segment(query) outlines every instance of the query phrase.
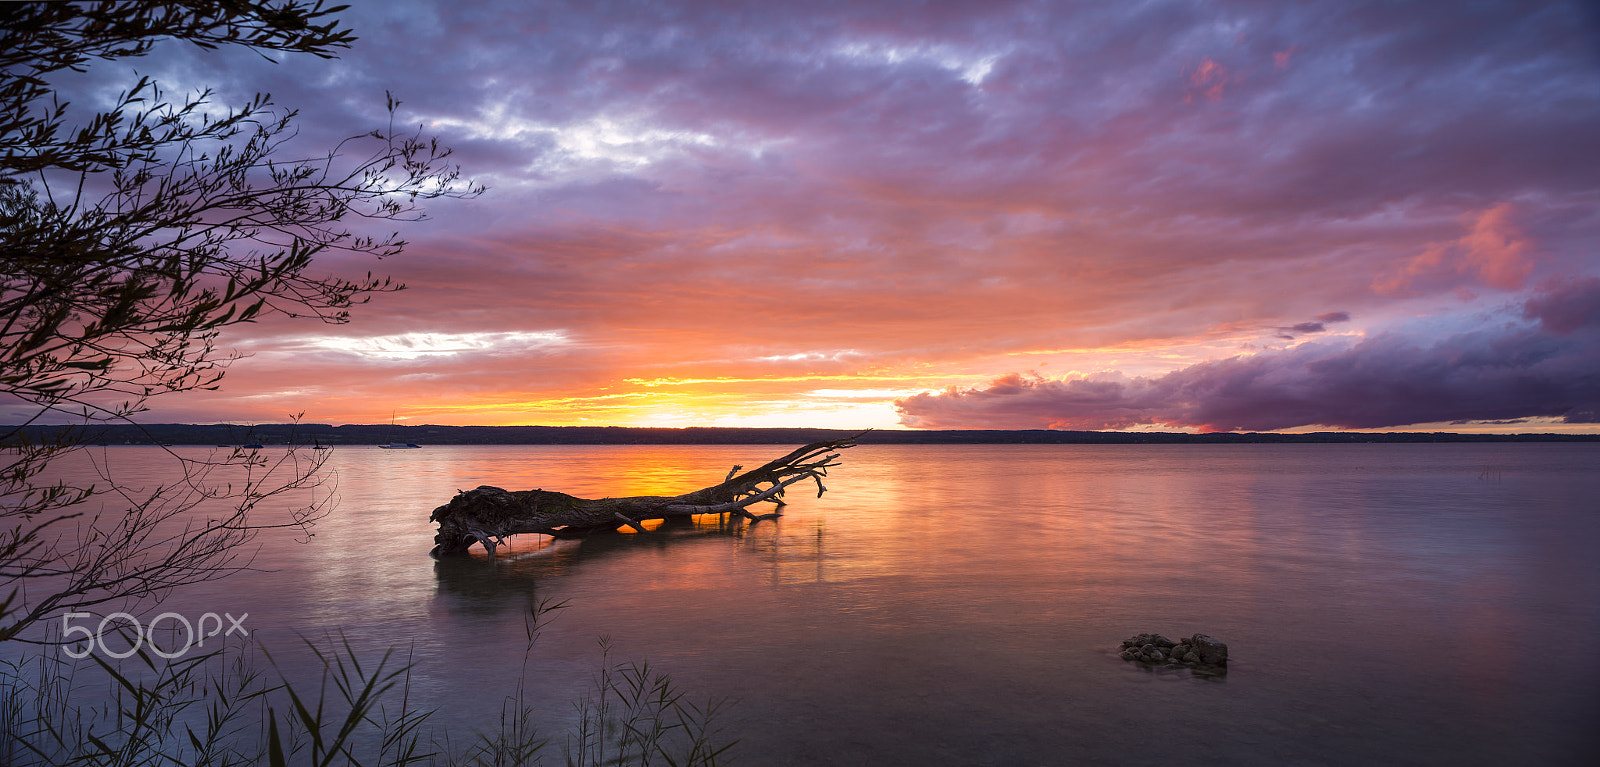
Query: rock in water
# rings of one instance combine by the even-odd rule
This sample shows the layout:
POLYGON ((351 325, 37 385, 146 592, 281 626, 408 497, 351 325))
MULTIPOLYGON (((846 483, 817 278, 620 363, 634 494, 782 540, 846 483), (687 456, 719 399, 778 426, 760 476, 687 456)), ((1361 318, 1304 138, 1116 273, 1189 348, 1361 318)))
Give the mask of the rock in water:
POLYGON ((1196 634, 1191 637, 1190 642, 1202 663, 1213 665, 1222 665, 1226 663, 1228 656, 1228 650, 1227 645, 1205 634, 1196 634))
POLYGON ((1137 661, 1147 666, 1185 666, 1213 674, 1225 672, 1228 655, 1227 645, 1208 635, 1198 633, 1175 642, 1157 633, 1141 633, 1122 641, 1119 653, 1124 660, 1137 661))

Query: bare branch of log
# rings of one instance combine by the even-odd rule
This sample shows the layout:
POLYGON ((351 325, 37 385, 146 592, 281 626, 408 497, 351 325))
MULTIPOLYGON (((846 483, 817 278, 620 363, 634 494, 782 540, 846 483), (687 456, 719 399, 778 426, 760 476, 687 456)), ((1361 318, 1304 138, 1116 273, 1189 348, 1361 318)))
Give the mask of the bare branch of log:
POLYGON ((480 542, 490 555, 513 534, 536 533, 565 538, 615 531, 625 526, 644 533, 644 520, 682 518, 705 514, 733 514, 736 518, 754 521, 778 516, 780 511, 757 516, 746 509, 755 503, 770 502, 782 507, 785 488, 809 478, 817 483, 819 498, 826 490, 822 480, 828 469, 838 465, 839 451, 854 446, 862 433, 847 438, 812 443, 741 475, 742 466, 735 465, 723 483, 677 496, 640 496, 617 498, 585 499, 549 490, 509 491, 487 485, 458 493, 449 503, 435 509, 430 519, 440 526, 431 555, 439 557, 466 553, 474 542, 480 542))
POLYGON ((618 521, 640 533, 645 533, 646 529, 638 522, 618 512, 614 516, 618 521))

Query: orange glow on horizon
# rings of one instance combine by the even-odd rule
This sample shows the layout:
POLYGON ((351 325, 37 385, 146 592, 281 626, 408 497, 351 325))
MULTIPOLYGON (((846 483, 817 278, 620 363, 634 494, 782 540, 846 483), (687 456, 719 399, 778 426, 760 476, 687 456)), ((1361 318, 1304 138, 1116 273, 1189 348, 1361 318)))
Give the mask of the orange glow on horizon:
MULTIPOLYGON (((895 401, 920 394, 983 388, 994 380, 991 370, 1021 371, 1037 380, 1083 380, 1108 375, 1149 380, 1210 360, 1240 358, 1292 349, 1301 341, 1253 323, 1223 323, 1188 338, 1155 338, 1092 346, 1022 348, 947 360, 930 359, 876 362, 848 372, 813 369, 802 372, 781 369, 816 365, 815 360, 774 358, 759 375, 704 375, 716 366, 705 364, 658 365, 682 369, 677 375, 633 376, 544 390, 430 388, 378 380, 355 381, 347 391, 307 383, 249 398, 275 406, 242 415, 255 422, 278 422, 287 418, 277 403, 293 402, 304 411, 304 420, 316 423, 384 423, 395 410, 400 423, 417 424, 505 426, 734 427, 794 427, 891 430, 917 428, 903 423, 895 401)), ((1276 430, 1288 433, 1328 431, 1439 431, 1591 433, 1593 427, 1546 418, 1509 423, 1430 423, 1379 429, 1343 429, 1314 425, 1276 430)), ((1351 342, 1365 337, 1362 327, 1342 324, 1306 340, 1351 342)), ((1199 428, 1179 423, 1152 422, 1111 429, 1118 431, 1196 432, 1199 428)), ((260 368, 240 368, 225 381, 225 390, 238 378, 258 377, 260 368)), ((960 428, 1074 428, 1042 422, 1029 426, 978 426, 960 428)), ((761 366, 747 366, 752 374, 761 366)))

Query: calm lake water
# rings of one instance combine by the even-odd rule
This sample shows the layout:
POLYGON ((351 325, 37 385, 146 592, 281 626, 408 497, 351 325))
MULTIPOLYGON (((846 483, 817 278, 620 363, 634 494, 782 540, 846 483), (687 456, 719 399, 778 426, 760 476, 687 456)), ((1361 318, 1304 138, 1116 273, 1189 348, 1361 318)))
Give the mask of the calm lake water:
MULTIPOLYGON (((1600 444, 1198 446, 864 446, 846 451, 821 500, 797 485, 783 518, 724 535, 709 526, 555 543, 536 535, 514 539, 510 556, 432 561, 429 513, 459 490, 487 483, 511 489, 549 488, 585 496, 679 493, 719 482, 733 464, 760 465, 792 446, 429 447, 400 451, 353 447, 332 451, 339 503, 308 544, 264 534, 255 572, 185 591, 151 611, 249 613, 248 628, 271 650, 339 630, 363 653, 394 647, 417 662, 411 689, 453 730, 492 727, 522 668, 529 599, 567 600, 532 650, 527 673, 549 732, 564 728, 600 659, 597 638, 608 635, 614 659, 649 661, 697 698, 729 696, 739 702, 726 722, 739 735, 738 764, 1063 765, 1079 764, 1362 765, 1590 764, 1600 741, 1600 444), (1119 640, 1139 632, 1207 633, 1229 644, 1232 660, 1225 678, 1142 669, 1117 657, 1119 640)), ((121 447, 96 453, 118 477, 158 476, 172 460, 153 448, 121 447)))

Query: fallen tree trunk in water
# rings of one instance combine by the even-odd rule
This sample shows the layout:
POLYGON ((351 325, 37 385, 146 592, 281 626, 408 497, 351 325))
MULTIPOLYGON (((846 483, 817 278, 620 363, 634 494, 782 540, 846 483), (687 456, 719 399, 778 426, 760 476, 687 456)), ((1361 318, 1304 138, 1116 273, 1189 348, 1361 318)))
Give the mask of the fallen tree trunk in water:
POLYGON ((857 436, 809 444, 751 471, 739 474, 741 466, 735 465, 723 483, 678 496, 640 496, 616 498, 586 499, 548 490, 511 491, 489 486, 459 492, 448 504, 436 508, 429 519, 439 524, 432 557, 465 554, 473 543, 481 543, 491 557, 508 536, 521 533, 539 533, 565 539, 628 527, 644 533, 642 522, 707 514, 730 514, 753 521, 778 516, 777 512, 757 516, 746 508, 761 501, 783 506, 782 496, 788 486, 809 478, 816 482, 819 497, 827 490, 821 481, 842 450, 856 445, 857 436))

